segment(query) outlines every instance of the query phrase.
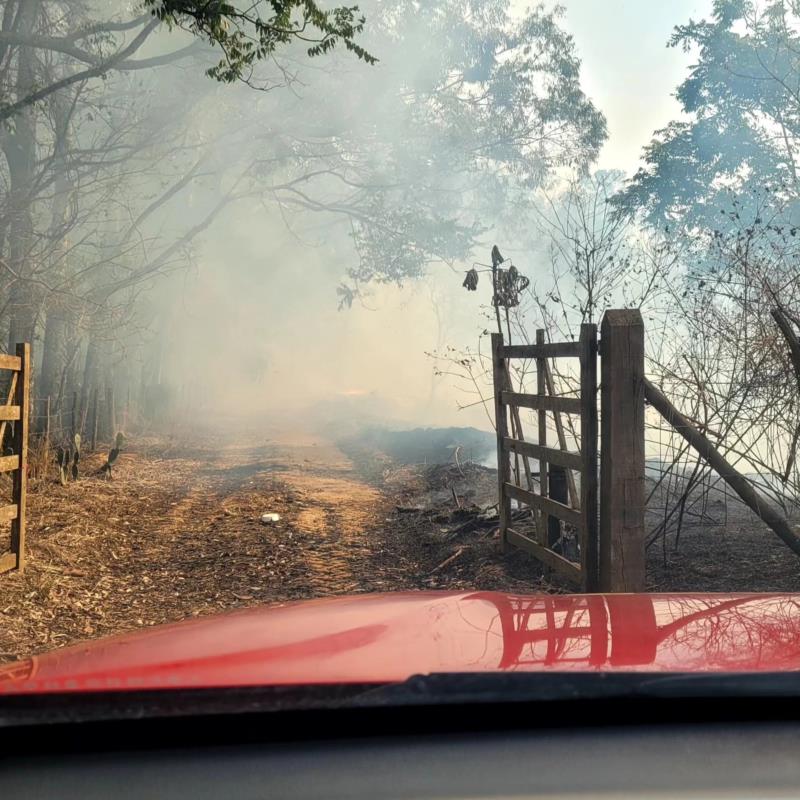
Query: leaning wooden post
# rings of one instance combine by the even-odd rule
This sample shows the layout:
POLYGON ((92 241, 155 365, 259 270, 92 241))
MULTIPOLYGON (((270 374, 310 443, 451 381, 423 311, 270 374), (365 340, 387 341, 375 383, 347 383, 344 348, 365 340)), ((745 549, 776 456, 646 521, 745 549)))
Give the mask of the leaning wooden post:
POLYGON ((15 391, 15 404, 20 408, 20 417, 14 426, 14 452, 19 455, 18 469, 14 471, 13 486, 13 502, 17 507, 16 516, 11 523, 11 548, 17 555, 17 568, 22 572, 25 562, 25 531, 27 482, 27 459, 30 409, 29 402, 30 372, 30 343, 21 343, 16 345, 16 354, 20 359, 21 365, 15 391))
POLYGON ((600 590, 608 592, 640 592, 645 590, 645 539, 644 516, 645 493, 644 414, 644 328, 641 314, 637 309, 607 310, 601 324, 601 490, 600 517, 600 590))
POLYGON ((511 517, 511 501, 505 490, 505 484, 510 482, 510 461, 503 441, 508 435, 508 428, 507 407, 502 403, 501 392, 505 389, 506 381, 506 372, 505 363, 502 355, 503 339, 500 333, 492 333, 491 338, 497 444, 498 500, 500 544, 501 551, 505 551, 507 540, 507 533, 511 517))

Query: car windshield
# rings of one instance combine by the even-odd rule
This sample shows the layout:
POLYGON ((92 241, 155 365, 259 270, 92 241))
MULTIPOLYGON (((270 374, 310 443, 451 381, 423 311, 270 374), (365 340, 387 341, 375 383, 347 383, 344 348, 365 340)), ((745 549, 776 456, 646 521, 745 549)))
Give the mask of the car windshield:
POLYGON ((791 0, 683 0, 608 4, 585 0, 528 5, 520 0, 358 0, 357 6, 329 0, 2 0, 0 25, 0 692, 397 682, 416 674, 521 671, 771 671, 800 669, 800 468, 796 454, 800 437, 800 4, 791 0))

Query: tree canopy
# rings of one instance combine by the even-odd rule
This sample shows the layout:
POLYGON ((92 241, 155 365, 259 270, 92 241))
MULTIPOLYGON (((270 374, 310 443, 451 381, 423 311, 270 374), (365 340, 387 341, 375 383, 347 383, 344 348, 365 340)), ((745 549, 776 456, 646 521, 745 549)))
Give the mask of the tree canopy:
POLYGON ((421 275, 431 260, 457 261, 468 258, 484 230, 500 222, 521 225, 532 206, 534 192, 560 168, 581 171, 595 159, 606 136, 605 118, 580 88, 580 64, 571 37, 560 27, 558 13, 537 6, 520 19, 510 16, 504 0, 476 4, 468 0, 438 0, 420 6, 408 0, 385 7, 371 0, 362 5, 371 22, 363 40, 372 52, 381 53, 381 64, 355 75, 334 57, 324 75, 311 62, 293 65, 292 77, 298 92, 266 95, 258 112, 271 118, 259 160, 261 180, 273 189, 272 197, 288 209, 331 213, 350 224, 359 262, 348 269, 349 277, 358 284, 374 281, 398 282, 421 275))
POLYGON ((314 0, 250 0, 246 3, 200 0, 145 0, 145 5, 157 19, 189 31, 222 50, 223 56, 218 64, 208 69, 207 74, 221 81, 250 80, 254 66, 259 62, 271 57, 281 48, 295 41, 306 44, 309 57, 331 52, 339 43, 366 63, 373 64, 378 60, 355 40, 363 31, 365 19, 357 6, 341 6, 325 10, 314 0))
POLYGON ((737 0, 715 0, 710 20, 692 21, 675 29, 669 45, 697 52, 697 60, 675 94, 688 118, 671 123, 656 133, 645 152, 645 164, 614 202, 627 212, 642 211, 651 223, 715 229, 726 228, 724 215, 732 210, 732 197, 752 196, 759 204, 770 191, 784 199, 798 197, 797 153, 800 146, 800 3, 783 0, 770 0, 766 4, 737 0))

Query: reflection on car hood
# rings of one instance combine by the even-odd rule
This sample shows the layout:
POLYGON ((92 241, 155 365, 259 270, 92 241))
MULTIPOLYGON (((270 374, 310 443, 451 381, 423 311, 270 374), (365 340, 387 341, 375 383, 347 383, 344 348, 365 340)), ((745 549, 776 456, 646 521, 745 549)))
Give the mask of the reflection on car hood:
POLYGON ((0 668, 0 692, 47 692, 297 684, 395 682, 413 675, 442 672, 578 670, 587 671, 783 671, 800 669, 800 595, 708 594, 523 596, 491 592, 418 592, 346 597, 269 606, 151 628, 51 652, 0 668))

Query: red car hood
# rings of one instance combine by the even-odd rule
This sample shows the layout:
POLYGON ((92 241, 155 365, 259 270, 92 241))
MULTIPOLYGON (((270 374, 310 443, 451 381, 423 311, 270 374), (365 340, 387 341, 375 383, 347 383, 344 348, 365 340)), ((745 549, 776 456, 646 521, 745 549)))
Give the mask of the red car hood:
POLYGON ((293 684, 396 682, 417 673, 518 670, 689 671, 784 671, 800 669, 800 595, 716 595, 712 594, 523 596, 488 592, 447 593, 422 592, 356 596, 276 605, 158 627, 69 647, 0 668, 0 693, 18 693, 293 684))

